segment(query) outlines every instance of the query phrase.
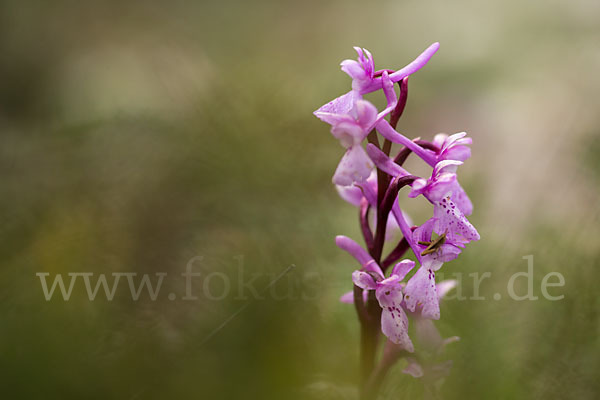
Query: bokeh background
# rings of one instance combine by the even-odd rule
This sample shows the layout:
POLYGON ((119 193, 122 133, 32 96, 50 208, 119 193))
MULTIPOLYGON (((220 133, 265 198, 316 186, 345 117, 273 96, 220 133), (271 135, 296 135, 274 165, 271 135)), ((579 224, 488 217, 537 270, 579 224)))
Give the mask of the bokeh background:
MULTIPOLYGON (((444 354, 455 363, 441 389, 446 399, 597 399, 600 395, 600 325, 597 277, 599 269, 600 97, 600 3, 594 0, 494 1, 305 1, 142 2, 8 1, 0 2, 0 255, 0 390, 6 398, 47 399, 53 398, 142 399, 189 398, 214 399, 353 398, 358 374, 358 325, 353 308, 337 301, 349 289, 353 260, 333 245, 336 233, 359 238, 356 211, 338 198, 330 179, 343 150, 311 112, 349 89, 350 79, 337 68, 342 59, 355 57, 352 45, 372 50, 377 67, 402 67, 435 40, 442 46, 428 66, 410 78, 409 103, 398 128, 411 137, 467 131, 474 140, 472 158, 460 169, 461 179, 476 206, 472 221, 483 237, 442 271, 463 274, 462 295, 473 296, 470 272, 492 272, 479 291, 487 300, 446 301, 438 327, 444 336, 461 336, 444 354), (44 299, 37 274, 136 272, 140 274, 169 273, 155 302, 145 292, 134 302, 123 280, 113 301, 89 300, 80 280, 69 301, 44 299), (550 290, 564 300, 513 301, 505 295, 510 275, 527 269, 526 255, 534 255, 534 294, 541 297, 540 283, 547 272, 563 273, 566 286, 550 290), (193 280, 195 301, 185 301, 181 274, 194 256, 204 257, 193 268, 204 275, 193 280), (235 291, 243 281, 260 290, 292 264, 296 266, 258 299, 235 291), (225 274, 231 287, 216 277, 208 287, 212 294, 226 293, 223 299, 208 298, 202 279, 214 272, 225 274), (242 307, 240 312, 211 338, 205 338, 242 307)), ((381 396, 386 399, 420 398, 422 383, 403 373, 401 362, 391 372, 381 396)), ((417 224, 432 211, 425 203, 406 205, 417 224)), ((408 166, 419 171, 418 161, 410 159, 408 166)))

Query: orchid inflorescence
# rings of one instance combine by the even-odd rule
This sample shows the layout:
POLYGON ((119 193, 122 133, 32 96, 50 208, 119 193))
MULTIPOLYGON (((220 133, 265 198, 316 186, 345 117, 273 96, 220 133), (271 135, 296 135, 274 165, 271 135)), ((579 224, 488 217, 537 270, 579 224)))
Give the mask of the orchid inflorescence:
POLYGON ((415 348, 408 332, 409 316, 415 323, 416 335, 432 337, 436 351, 455 338, 443 340, 431 322, 440 318, 439 299, 455 285, 456 281, 443 281, 436 284, 435 274, 444 263, 456 259, 468 242, 479 240, 479 233, 466 218, 473 210, 472 203, 457 179, 457 168, 470 157, 470 140, 464 132, 451 135, 437 134, 431 142, 417 139, 412 140, 395 130, 406 104, 409 76, 425 66, 438 49, 440 44, 434 43, 412 62, 398 71, 386 69, 375 71, 372 54, 365 49, 355 47, 359 60, 344 60, 340 68, 352 78, 352 90, 319 108, 314 115, 331 126, 331 132, 346 150, 333 176, 333 181, 341 197, 358 208, 360 225, 366 249, 347 236, 336 236, 336 244, 355 258, 362 267, 352 273, 353 291, 342 296, 342 302, 354 303, 361 325, 362 396, 371 398, 388 368, 401 356, 405 356, 409 362, 404 372, 422 378, 427 370, 435 371, 417 360, 415 348), (409 185, 408 199, 422 196, 433 205, 433 216, 420 226, 413 226, 399 205, 399 191, 409 185), (431 175, 423 178, 411 174, 401 166, 412 152, 433 169, 431 175), (370 102, 364 99, 362 95, 382 90, 387 105, 381 112, 370 102), (393 231, 399 230, 403 237, 386 257, 382 255, 385 242, 394 239, 393 231), (386 346, 378 366, 375 358, 380 329, 387 338, 386 346), (417 263, 408 259, 400 260, 408 250, 412 250, 419 266, 414 274, 406 280, 417 263), (392 143, 400 144, 400 149, 394 157, 390 156, 392 143), (399 96, 393 87, 398 83, 399 96))

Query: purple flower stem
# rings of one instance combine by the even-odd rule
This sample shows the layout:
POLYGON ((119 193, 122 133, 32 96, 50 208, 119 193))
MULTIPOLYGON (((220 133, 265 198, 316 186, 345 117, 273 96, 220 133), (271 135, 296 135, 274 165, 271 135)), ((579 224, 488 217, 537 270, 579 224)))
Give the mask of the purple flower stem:
MULTIPOLYGON (((408 94, 408 78, 410 77, 406 77, 398 83, 400 87, 400 92, 398 101, 395 108, 392 113, 390 117, 390 125, 395 129, 400 118, 405 108, 407 102, 408 94)), ((389 155, 389 151, 385 154, 389 155)), ((391 147, 391 141, 390 144, 391 147)))
MULTIPOLYGON (((360 206, 359 216, 362 233, 370 255, 378 265, 382 265, 382 254, 389 214, 397 204, 398 191, 405 186, 411 184, 417 178, 412 175, 393 178, 381 170, 377 168, 377 193, 373 193, 369 185, 364 185, 363 190, 365 197, 360 206), (371 206, 376 206, 376 227, 374 236, 368 222, 368 214, 371 206)), ((381 309, 373 291, 369 292, 367 303, 363 303, 362 290, 354 285, 354 301, 361 327, 361 382, 360 399, 372 399, 377 397, 377 393, 381 383, 387 372, 397 359, 392 360, 384 357, 376 368, 377 345, 380 337, 381 309)), ((405 237, 384 261, 384 269, 401 257, 410 248, 414 248, 412 242, 412 232, 400 212, 399 224, 405 237)), ((407 97, 407 84, 408 78, 404 78, 399 81, 400 89, 400 95, 397 104, 390 117, 394 125, 389 127, 395 132, 395 127, 406 105, 407 97)), ((368 142, 380 148, 379 140, 374 129, 368 136, 368 142)), ((386 155, 390 154, 392 141, 386 137, 383 144, 383 150, 386 155)))
POLYGON ((399 359, 411 354, 403 350, 398 350, 388 342, 385 349, 382 358, 377 366, 373 371, 366 386, 369 393, 374 393, 373 398, 376 398, 377 394, 379 391, 382 383, 389 371, 399 359))
MULTIPOLYGON (((362 379, 361 392, 361 399, 370 399, 376 397, 376 392, 369 389, 375 367, 376 356, 380 330, 381 309, 375 297, 375 291, 370 291, 366 307, 367 320, 361 320, 361 375, 362 379)), ((384 243, 388 217, 397 197, 399 190, 403 187, 412 183, 416 178, 410 175, 394 178, 388 185, 382 197, 378 202, 377 213, 377 224, 373 247, 369 250, 371 257, 375 260, 378 265, 381 265, 381 257, 384 243)), ((355 302, 362 302, 362 298, 357 292, 356 287, 354 293, 355 302)), ((387 176, 382 170, 377 172, 387 176)), ((379 190, 380 194, 384 190, 379 190)))
MULTIPOLYGON (((378 264, 381 264, 381 258, 385 237, 385 233, 388 217, 397 197, 399 191, 403 186, 410 185, 417 177, 410 175, 409 176, 405 176, 394 178, 387 188, 382 200, 379 202, 379 206, 377 212, 377 223, 375 236, 374 251, 372 256, 378 264)), ((382 174, 387 175, 382 170, 382 174)))
POLYGON ((367 200, 363 198, 360 205, 359 219, 361 228, 362 234, 370 254, 373 250, 374 242, 373 234, 368 221, 368 217, 370 209, 370 206, 367 200))
POLYGON ((410 247, 407 240, 403 237, 398 244, 388 255, 382 262, 381 267, 384 272, 385 272, 387 268, 402 257, 410 247))
POLYGON ((369 143, 371 143, 379 148, 380 147, 378 137, 375 130, 374 129, 368 134, 367 139, 369 143))
MULTIPOLYGON (((367 319, 365 323, 361 323, 361 351, 360 355, 361 375, 361 390, 360 399, 373 399, 377 396, 369 389, 368 383, 375 367, 376 361, 377 348, 380 337, 381 327, 380 329, 381 319, 381 308, 375 296, 375 291, 373 290, 368 293, 368 300, 366 306, 366 315, 367 319)), ((355 290, 354 294, 355 298, 357 294, 355 290)), ((360 300, 362 302, 362 293, 360 300)))
POLYGON ((367 325, 368 321, 367 311, 365 305, 363 298, 363 289, 354 284, 353 290, 354 298, 354 305, 357 312, 358 317, 361 327, 367 325))

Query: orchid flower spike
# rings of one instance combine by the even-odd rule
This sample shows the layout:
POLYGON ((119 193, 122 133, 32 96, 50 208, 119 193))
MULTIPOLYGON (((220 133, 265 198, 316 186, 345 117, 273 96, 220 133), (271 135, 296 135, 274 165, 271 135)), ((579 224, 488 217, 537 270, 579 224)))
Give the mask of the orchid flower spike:
MULTIPOLYGON (((383 69, 376 71, 372 54, 364 48, 355 47, 357 60, 343 60, 340 68, 352 78, 352 90, 317 109, 314 115, 331 126, 331 134, 339 141, 345 152, 336 169, 333 181, 340 196, 358 209, 360 228, 368 251, 346 236, 336 236, 337 246, 352 255, 361 266, 351 274, 355 289, 339 299, 346 303, 354 303, 362 329, 376 328, 374 324, 381 323, 381 330, 388 339, 379 364, 373 364, 377 357, 367 357, 362 369, 367 386, 361 387, 361 393, 378 379, 376 365, 392 365, 397 358, 415 350, 415 346, 408 334, 409 317, 413 319, 416 344, 427 352, 439 356, 446 344, 458 338, 442 339, 432 320, 440 319, 440 300, 446 292, 456 285, 456 281, 446 281, 436 284, 435 274, 444 264, 457 258, 469 242, 479 240, 479 234, 465 216, 471 214, 474 206, 457 179, 457 170, 471 155, 472 140, 463 132, 451 135, 437 134, 431 143, 417 139, 412 140, 395 130, 407 100, 407 77, 425 66, 440 46, 435 42, 413 61, 399 70, 383 69), (401 209, 400 190, 410 184, 409 199, 423 195, 433 206, 433 216, 420 226, 414 226, 401 209), (431 176, 420 178, 408 172, 402 165, 411 151, 432 168, 431 176), (385 97, 386 107, 379 110, 362 96, 380 90, 385 97), (404 237, 384 256, 385 242, 394 237, 390 233, 399 230, 404 237), (420 265, 412 275, 407 275, 417 266, 413 260, 402 259, 410 248, 420 265), (391 158, 392 142, 404 147, 391 158), (399 81, 399 96, 393 87, 399 81), (386 269, 392 266, 391 272, 386 278, 386 269), (378 134, 384 138, 382 147, 378 134)), ((434 382, 447 373, 450 363, 431 363, 420 353, 413 358, 407 357, 409 363, 403 372, 434 382)), ((360 351, 376 351, 377 335, 366 335, 360 351)))

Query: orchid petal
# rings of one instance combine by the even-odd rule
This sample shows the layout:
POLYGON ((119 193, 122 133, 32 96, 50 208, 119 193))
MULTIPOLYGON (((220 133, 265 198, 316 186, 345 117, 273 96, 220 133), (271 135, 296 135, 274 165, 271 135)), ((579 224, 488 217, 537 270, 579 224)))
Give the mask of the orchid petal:
POLYGON ((466 136, 466 132, 462 132, 460 133, 454 134, 446 138, 445 139, 439 153, 438 160, 453 160, 464 161, 471 157, 471 150, 467 145, 472 144, 472 139, 466 136))
MULTIPOLYGON (((354 291, 350 291, 345 293, 340 297, 340 302, 347 304, 354 304, 354 291)), ((363 289, 362 294, 363 303, 366 303, 368 299, 368 291, 363 289)))
POLYGON ((399 283, 399 279, 389 278, 379 283, 376 292, 376 296, 379 303, 382 308, 381 323, 382 331, 389 340, 410 352, 414 351, 413 345, 408 335, 408 319, 401 305, 403 297, 402 292, 402 287, 399 283))
POLYGON ((348 149, 342 158, 335 172, 333 179, 333 184, 344 186, 349 186, 356 182, 364 182, 369 177, 374 166, 364 149, 359 145, 355 145, 348 149))
POLYGON ((383 273, 380 268, 370 255, 357 243, 351 239, 345 236, 340 235, 336 237, 336 245, 341 249, 347 252, 357 260, 366 271, 374 272, 383 277, 383 273))
POLYGON ((460 337, 456 336, 451 336, 453 337, 449 337, 443 340, 442 346, 445 346, 451 343, 457 342, 460 341, 460 337))
POLYGON ((358 207, 363 196, 362 192, 360 188, 356 186, 347 186, 335 185, 337 191, 341 198, 347 202, 353 205, 358 207))
POLYGON ((414 352, 414 346, 408 334, 408 319, 404 311, 400 306, 391 312, 389 308, 383 310, 381 316, 381 327, 384 334, 389 340, 409 352, 414 352))
POLYGON ((431 58, 436 53, 440 46, 438 42, 436 42, 431 45, 413 61, 407 65, 403 68, 391 74, 390 78, 393 82, 397 82, 410 75, 414 73, 426 65, 431 58))
POLYGON ((382 111, 378 114, 376 119, 370 127, 369 125, 368 131, 370 131, 382 120, 390 113, 395 109, 398 100, 394 91, 393 87, 393 83, 390 81, 386 70, 383 73, 383 87, 384 93, 386 97, 387 103, 387 107, 382 111))
POLYGON ((457 181, 452 194, 452 198, 456 205, 460 210, 463 214, 467 216, 472 214, 473 209, 473 205, 470 199, 460 184, 457 181))
POLYGON ((434 323, 431 319, 419 318, 415 318, 415 335, 420 346, 428 351, 435 352, 440 348, 443 342, 443 339, 437 328, 434 323))
POLYGON ((428 269, 434 271, 434 272, 439 270, 442 266, 443 265, 443 261, 438 258, 437 253, 436 251, 435 253, 429 254, 423 257, 422 259, 423 263, 422 266, 426 269, 428 269))
POLYGON ((431 201, 438 201, 447 195, 452 193, 456 186, 457 182, 456 175, 453 173, 442 173, 434 180, 429 184, 425 194, 426 198, 431 201))
POLYGON ((415 242, 430 242, 433 230, 434 221, 432 217, 416 229, 413 233, 413 238, 415 242))
POLYGON ((439 162, 435 165, 433 169, 432 176, 436 176, 439 174, 446 172, 455 172, 456 167, 462 165, 463 163, 462 161, 452 160, 444 160, 439 162))
POLYGON ((391 275, 397 277, 399 281, 403 280, 408 273, 413 269, 415 265, 415 261, 405 259, 396 264, 393 269, 391 275))
POLYGON ((438 252, 433 254, 436 255, 436 259, 442 262, 448 262, 456 259, 461 252, 460 248, 454 245, 449 243, 444 243, 446 244, 441 245, 438 252))
MULTIPOLYGON (((389 75, 392 82, 397 82, 416 72, 427 64, 427 63, 439 48, 439 43, 436 42, 430 46, 413 61, 401 69, 389 75)), ((378 90, 382 88, 382 78, 371 79, 371 82, 360 88, 360 94, 366 94, 378 90)))
POLYGON ((480 237, 477 231, 474 227, 467 219, 456 204, 452 201, 450 197, 445 197, 440 201, 434 202, 434 216, 436 219, 434 226, 434 231, 439 234, 446 233, 446 237, 452 241, 463 242, 478 241, 480 237))
POLYGON ((444 133, 439 133, 435 135, 433 140, 432 143, 437 147, 441 149, 443 146, 445 142, 448 137, 448 135, 444 133))
POLYGON ((361 64, 357 61, 348 59, 341 62, 340 64, 342 71, 346 73, 353 79, 363 80, 367 78, 364 70, 361 64))
POLYGON ((407 197, 414 198, 424 193, 424 190, 427 186, 427 182, 425 179, 419 178, 412 182, 411 189, 407 197))
POLYGON ((390 80, 388 72, 385 70, 382 74, 382 87, 387 103, 387 107, 395 107, 398 100, 396 94, 394 90, 394 83, 390 80))
POLYGON ((371 275, 366 272, 360 271, 354 271, 352 275, 352 279, 355 285, 365 290, 375 290, 377 286, 375 280, 371 275))
POLYGON ((363 61, 362 59, 364 70, 365 68, 366 75, 370 78, 374 77, 373 76, 374 70, 374 62, 372 54, 366 49, 363 48, 364 53, 366 57, 363 56, 363 61))
POLYGON ((351 291, 344 293, 340 298, 340 302, 347 304, 353 304, 354 302, 354 292, 352 291, 351 291))
POLYGON ((447 137, 445 141, 441 150, 443 151, 444 150, 451 147, 456 142, 461 139, 465 137, 467 134, 466 132, 461 132, 459 133, 453 134, 447 137))
POLYGON ((402 373, 404 373, 412 376, 415 378, 419 378, 423 377, 424 373, 423 369, 419 363, 413 358, 407 358, 408 362, 409 362, 407 366, 403 369, 402 373))
POLYGON ((355 107, 352 112, 354 115, 359 126, 364 130, 366 135, 371 130, 373 125, 377 118, 377 109, 373 104, 366 100, 357 100, 355 103, 355 107))
POLYGON ((371 143, 367 143, 366 151, 370 158, 377 167, 381 170, 385 172, 389 175, 394 177, 401 176, 405 176, 410 175, 406 170, 397 164, 388 156, 376 146, 371 143))
POLYGON ((439 306, 436 289, 435 280, 435 275, 432 269, 425 268, 423 265, 408 282, 405 288, 405 296, 404 300, 407 308, 414 313, 418 303, 422 305, 422 317, 430 319, 439 319, 440 315, 439 306))
POLYGON ((353 146, 357 146, 364 140, 368 133, 360 126, 358 122, 348 115, 345 119, 341 120, 336 124, 332 126, 331 131, 332 135, 339 140, 342 146, 348 149, 353 146))
POLYGON ((371 206, 372 207, 376 208, 377 207, 377 203, 376 180, 374 186, 371 181, 367 180, 366 182, 358 183, 354 184, 362 190, 363 194, 371 206))
POLYGON ((436 286, 436 290, 438 295, 438 299, 442 299, 448 292, 457 286, 458 282, 457 280, 446 280, 439 282, 436 286))
POLYGON ((360 94, 353 90, 324 105, 313 113, 316 117, 331 125, 338 123, 341 117, 349 115, 357 100, 361 99, 360 94))
POLYGON ((442 154, 444 159, 454 160, 465 161, 470 158, 471 154, 471 150, 468 146, 459 145, 451 148, 447 150, 442 154))

